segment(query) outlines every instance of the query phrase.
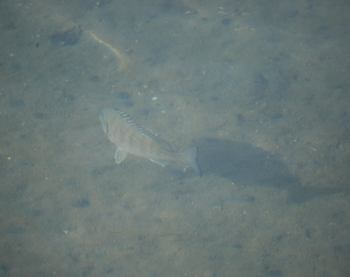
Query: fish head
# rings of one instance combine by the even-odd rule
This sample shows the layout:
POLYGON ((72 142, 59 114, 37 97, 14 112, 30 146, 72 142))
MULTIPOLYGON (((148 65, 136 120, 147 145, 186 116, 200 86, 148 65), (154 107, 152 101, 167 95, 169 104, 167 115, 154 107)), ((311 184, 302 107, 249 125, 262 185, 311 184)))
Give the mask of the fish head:
POLYGON ((110 108, 105 108, 99 113, 99 117, 102 124, 103 130, 106 135, 108 135, 108 109, 110 108))

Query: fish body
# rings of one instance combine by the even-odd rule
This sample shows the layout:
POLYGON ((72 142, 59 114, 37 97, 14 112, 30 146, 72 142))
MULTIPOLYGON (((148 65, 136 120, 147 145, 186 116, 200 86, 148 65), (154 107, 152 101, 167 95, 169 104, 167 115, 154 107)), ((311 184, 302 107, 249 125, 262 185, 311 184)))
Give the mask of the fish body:
POLYGON ((174 152, 169 144, 157 137, 147 132, 138 126, 126 113, 113 108, 106 107, 100 112, 99 116, 105 133, 109 138, 117 147, 117 149, 114 157, 118 165, 124 160, 128 153, 144 158, 148 159, 163 167, 170 161, 179 161, 191 166, 196 171, 199 176, 203 176, 197 161, 197 147, 193 147, 183 152, 174 152))

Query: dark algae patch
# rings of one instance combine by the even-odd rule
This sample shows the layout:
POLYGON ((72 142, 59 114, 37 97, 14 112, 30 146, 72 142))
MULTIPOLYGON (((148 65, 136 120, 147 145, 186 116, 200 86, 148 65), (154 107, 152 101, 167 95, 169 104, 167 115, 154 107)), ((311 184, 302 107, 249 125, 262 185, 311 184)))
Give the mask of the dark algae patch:
POLYGON ((81 27, 82 26, 74 26, 73 28, 60 32, 54 34, 50 36, 50 41, 55 44, 59 44, 62 46, 66 46, 70 45, 70 46, 74 45, 78 43, 81 37, 83 31, 81 27))

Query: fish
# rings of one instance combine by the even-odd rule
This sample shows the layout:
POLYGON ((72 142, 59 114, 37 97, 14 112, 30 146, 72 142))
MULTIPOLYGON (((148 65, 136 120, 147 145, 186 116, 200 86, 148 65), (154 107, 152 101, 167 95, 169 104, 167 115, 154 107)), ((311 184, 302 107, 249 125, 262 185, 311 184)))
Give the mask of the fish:
POLYGON ((99 117, 102 124, 103 130, 111 142, 115 144, 117 148, 114 157, 117 164, 120 164, 126 157, 128 153, 140 157, 147 159, 163 167, 164 167, 171 161, 179 161, 193 168, 200 178, 202 176, 202 172, 198 163, 198 148, 195 146, 188 149, 182 152, 175 152, 168 143, 156 136, 146 131, 140 127, 133 121, 131 117, 124 112, 114 108, 106 107, 99 113, 99 117))

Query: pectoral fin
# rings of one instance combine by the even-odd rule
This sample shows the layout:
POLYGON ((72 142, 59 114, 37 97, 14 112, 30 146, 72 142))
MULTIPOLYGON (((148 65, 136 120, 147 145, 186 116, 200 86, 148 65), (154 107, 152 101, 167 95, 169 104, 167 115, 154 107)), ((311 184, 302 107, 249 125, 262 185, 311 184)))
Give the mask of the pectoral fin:
POLYGON ((127 155, 127 153, 123 148, 119 146, 119 148, 118 146, 114 157, 117 164, 119 164, 124 160, 127 155))

